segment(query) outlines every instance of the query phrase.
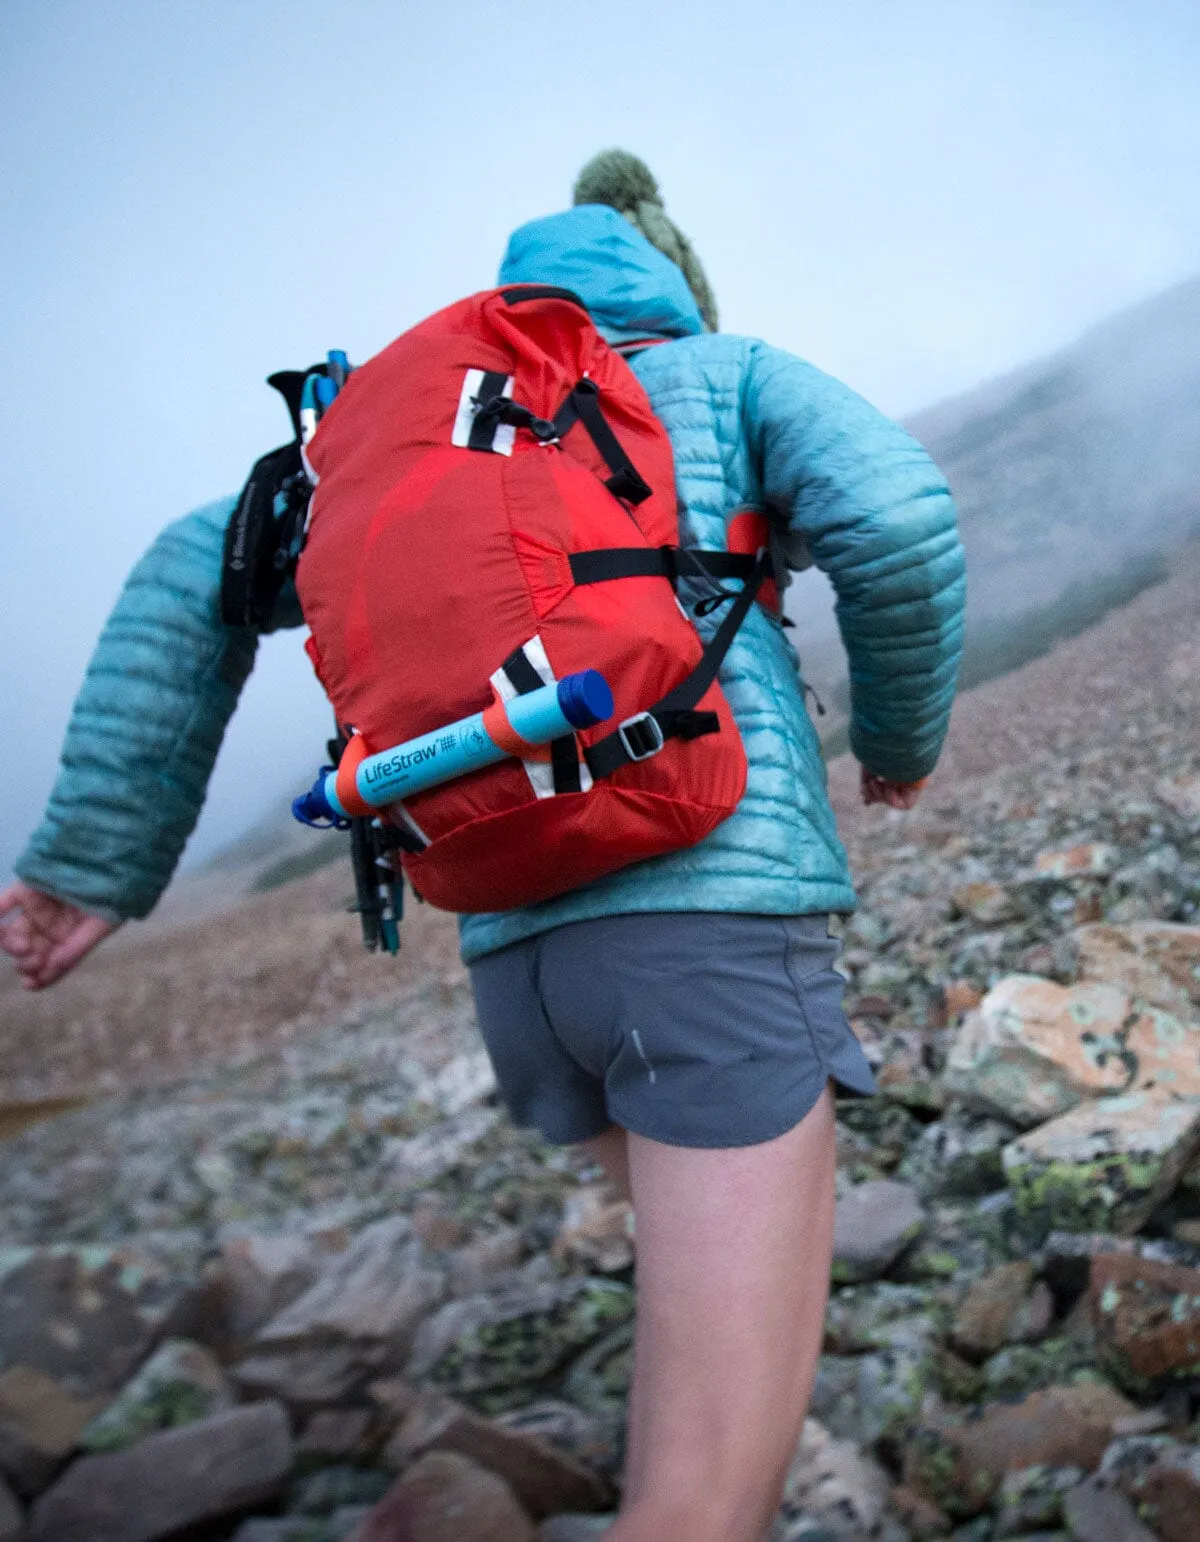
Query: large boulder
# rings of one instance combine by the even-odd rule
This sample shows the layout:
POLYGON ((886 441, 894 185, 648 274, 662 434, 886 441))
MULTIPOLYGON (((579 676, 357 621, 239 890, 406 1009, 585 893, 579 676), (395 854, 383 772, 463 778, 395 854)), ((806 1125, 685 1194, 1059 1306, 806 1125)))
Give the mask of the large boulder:
POLYGON ((1119 925, 1099 923, 1081 928, 1072 935, 1077 973, 1081 980, 1105 982, 1117 986, 1146 1003, 1185 1019, 1200 1018, 1200 926, 1145 921, 1119 925))
POLYGON ((1138 1090, 1119 1096, 1093 1100, 1027 1133, 1004 1149, 1004 1167, 1019 1213, 1028 1230, 1044 1234, 1053 1228, 1078 1231, 1112 1230, 1120 1234, 1133 1234, 1144 1224, 1200 1147, 1200 1100, 1184 1101, 1158 1090, 1138 1090))
POLYGON ((292 1445, 286 1412, 279 1403, 266 1402, 232 1410, 179 1429, 149 1435, 129 1449, 118 1453, 86 1456, 71 1465, 60 1479, 36 1501, 31 1513, 26 1542, 155 1542, 178 1531, 271 1502, 283 1491, 292 1463, 292 1445))
POLYGON ((1065 987, 1035 976, 1012 975, 999 982, 960 1028, 948 1058, 944 1079, 947 1089, 972 1105, 1029 1127, 1056 1117, 1086 1099, 1149 1083, 1169 1085, 1183 1096, 1200 1092, 1200 1023, 1192 1028, 1154 1007, 1136 1006, 1129 992, 1114 984, 1097 982, 1065 987))

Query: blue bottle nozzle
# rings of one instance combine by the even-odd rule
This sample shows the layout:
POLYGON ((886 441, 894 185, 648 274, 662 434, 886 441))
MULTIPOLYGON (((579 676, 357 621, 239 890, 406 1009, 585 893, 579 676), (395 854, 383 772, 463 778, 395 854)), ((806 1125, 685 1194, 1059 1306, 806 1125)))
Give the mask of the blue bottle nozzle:
POLYGON ((576 729, 588 728, 611 717, 614 710, 614 701, 611 690, 603 675, 593 669, 587 669, 567 676, 558 682, 557 690, 559 707, 571 726, 576 729))

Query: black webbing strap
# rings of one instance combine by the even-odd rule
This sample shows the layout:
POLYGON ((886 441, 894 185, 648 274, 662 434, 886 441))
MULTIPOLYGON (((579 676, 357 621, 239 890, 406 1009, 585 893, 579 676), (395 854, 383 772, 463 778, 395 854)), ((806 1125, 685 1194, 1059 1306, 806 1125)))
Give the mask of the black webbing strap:
POLYGON ((652 495, 653 490, 641 476, 605 418, 600 405, 598 387, 590 379, 582 379, 575 385, 554 420, 556 435, 560 440, 577 421, 582 424, 611 473, 604 484, 617 498, 636 506, 652 495))
POLYGON ((503 299, 509 306, 540 299, 560 299, 568 301, 586 311, 587 307, 578 294, 566 287, 532 284, 505 288, 502 292, 503 299))
MULTIPOLYGON (((574 735, 565 735, 550 742, 551 767, 555 793, 579 792, 581 788, 578 754, 574 735)), ((502 664, 501 669, 519 695, 524 695, 542 687, 545 683, 522 649, 518 648, 502 664)))
POLYGON ((525 654, 522 648, 517 648, 502 664, 501 669, 519 695, 524 695, 541 688, 544 682, 525 654))
POLYGON ((666 577, 674 588, 680 579, 697 574, 718 580, 733 578, 749 580, 757 559, 750 554, 684 549, 671 546, 655 548, 604 548, 568 554, 573 581, 578 586, 628 577, 666 577))
POLYGON ((718 669, 771 569, 768 551, 760 552, 746 581, 695 668, 658 703, 583 751, 593 779, 609 776, 626 765, 648 757, 662 747, 663 742, 674 737, 692 739, 720 729, 717 713, 697 711, 697 705, 717 677, 718 669))

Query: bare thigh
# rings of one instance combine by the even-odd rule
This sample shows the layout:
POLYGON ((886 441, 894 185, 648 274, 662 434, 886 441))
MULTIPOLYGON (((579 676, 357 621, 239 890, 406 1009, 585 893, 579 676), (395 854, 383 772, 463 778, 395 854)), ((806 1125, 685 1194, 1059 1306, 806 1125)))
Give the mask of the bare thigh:
MULTIPOLYGON (((638 1317, 624 1504, 610 1542, 760 1542, 778 1503, 783 1477, 797 1442, 812 1388, 828 1292, 834 1209, 835 1136, 832 1097, 828 1091, 799 1125, 774 1140, 742 1148, 700 1149, 671 1146, 629 1133, 624 1144, 637 1220, 638 1317)), ((588 1148, 600 1160, 611 1157, 610 1175, 619 1182, 620 1133, 609 1130, 588 1148)))

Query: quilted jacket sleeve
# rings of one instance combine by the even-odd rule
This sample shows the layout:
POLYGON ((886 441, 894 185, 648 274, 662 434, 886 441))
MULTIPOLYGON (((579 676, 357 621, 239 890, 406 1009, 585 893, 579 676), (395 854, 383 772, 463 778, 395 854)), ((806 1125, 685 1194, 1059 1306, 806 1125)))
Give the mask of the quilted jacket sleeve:
POLYGON ((834 585, 840 630, 849 657, 851 692, 850 746, 870 771, 896 781, 916 781, 934 769, 948 726, 962 642, 966 581, 954 507, 945 480, 921 446, 906 432, 836 380, 787 353, 759 344, 750 358, 744 382, 743 421, 766 500, 807 543, 814 559, 834 585))
POLYGON ((115 921, 144 916, 151 910, 169 880, 199 814, 221 739, 255 657, 257 634, 224 626, 218 608, 223 532, 233 501, 224 499, 169 525, 132 571, 93 654, 67 730, 60 770, 45 815, 15 867, 20 879, 115 921))

